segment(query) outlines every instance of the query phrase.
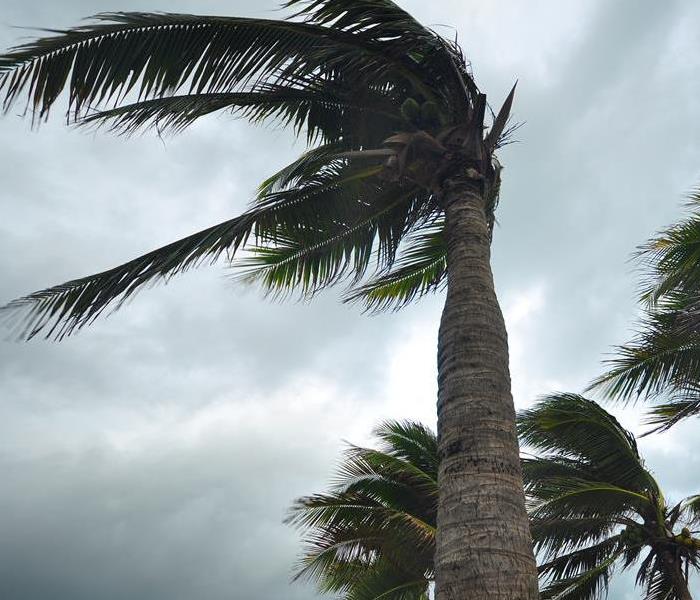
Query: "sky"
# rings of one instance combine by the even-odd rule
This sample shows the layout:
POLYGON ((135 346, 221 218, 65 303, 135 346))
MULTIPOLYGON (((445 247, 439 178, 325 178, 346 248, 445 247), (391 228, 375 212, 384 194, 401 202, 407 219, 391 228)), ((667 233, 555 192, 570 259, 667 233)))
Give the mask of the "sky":
MULTIPOLYGON (((216 264, 146 290, 118 312, 62 342, 0 340, 0 598, 11 600, 229 599, 237 598, 313 600, 319 597, 310 585, 289 582, 299 550, 298 534, 282 522, 294 498, 325 489, 346 441, 369 444, 373 427, 386 418, 435 422, 435 349, 443 296, 432 296, 399 313, 371 317, 340 303, 334 290, 309 303, 275 304, 235 282, 225 264, 216 264)), ((629 339, 637 309, 634 298, 638 277, 629 255, 654 232, 681 217, 686 194, 700 182, 700 5, 693 0, 539 1, 405 0, 399 4, 448 37, 458 36, 480 86, 496 106, 518 80, 514 117, 523 124, 514 143, 500 153, 504 178, 493 247, 493 269, 509 332, 514 399, 520 409, 553 390, 579 392, 598 374, 613 345, 629 339)), ((151 134, 129 139, 65 127, 59 112, 36 131, 14 110, 0 120, 0 302, 106 268, 236 214, 250 201, 259 182, 304 149, 283 130, 255 127, 222 115, 204 119, 181 135, 163 140, 151 134)), ((281 17, 273 2, 195 0, 1 0, 0 48, 19 43, 32 33, 11 26, 68 27, 100 11, 129 10, 281 17)), ((700 491, 700 458, 695 452, 700 419, 640 441, 641 452, 672 500, 700 491)), ((630 574, 620 574, 611 588, 610 600, 639 598, 630 574)), ((641 407, 613 411, 634 431, 640 432, 641 407)))

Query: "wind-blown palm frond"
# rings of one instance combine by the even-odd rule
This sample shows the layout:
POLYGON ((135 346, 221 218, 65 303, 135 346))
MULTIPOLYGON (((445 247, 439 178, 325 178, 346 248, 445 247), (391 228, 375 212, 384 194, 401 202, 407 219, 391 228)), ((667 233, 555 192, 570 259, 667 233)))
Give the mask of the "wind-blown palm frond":
POLYGON ((376 312, 388 309, 398 310, 414 300, 432 292, 440 290, 446 284, 447 266, 446 249, 443 237, 444 224, 440 221, 410 238, 406 242, 406 248, 391 270, 377 276, 348 295, 346 301, 363 303, 369 312, 376 312))
POLYGON ((623 544, 619 534, 607 538, 603 541, 555 558, 545 563, 538 565, 538 569, 541 575, 557 579, 566 579, 591 570, 597 567, 602 563, 607 561, 610 557, 618 554, 623 544))
MULTIPOLYGON (((366 77, 379 86, 399 80, 416 84, 425 90, 434 82, 437 92, 445 89, 416 62, 409 60, 400 44, 382 44, 382 26, 359 34, 336 27, 325 27, 310 19, 305 22, 173 14, 134 13, 104 13, 94 17, 97 23, 62 31, 53 31, 56 35, 21 46, 0 58, 0 91, 5 91, 5 108, 9 107, 24 93, 39 116, 46 115, 64 87, 68 86, 70 106, 74 119, 90 108, 112 101, 119 101, 132 91, 139 99, 158 98, 184 87, 191 93, 210 93, 241 90, 252 84, 281 82, 313 74, 319 70, 339 70, 350 74, 362 67, 366 77)), ((416 39, 407 31, 402 44, 414 43, 416 39)))
POLYGON ((589 544, 598 543, 613 534, 622 521, 611 520, 608 515, 585 518, 555 517, 540 517, 530 514, 530 527, 535 551, 545 557, 555 557, 563 553, 571 551, 589 544))
POLYGON ((627 345, 618 347, 616 356, 606 362, 611 368, 591 384, 590 389, 598 388, 610 398, 626 401, 633 401, 643 397, 656 398, 670 387, 682 386, 685 382, 700 381, 700 333, 679 329, 675 324, 675 314, 657 311, 647 315, 646 320, 642 325, 639 335, 627 345))
POLYGON ((607 590, 611 573, 611 565, 620 554, 616 554, 589 570, 580 573, 575 576, 556 580, 541 589, 540 596, 542 600, 594 600, 604 597, 607 590))
POLYGON ((681 504, 681 514, 691 526, 700 526, 700 494, 686 498, 681 504))
MULTIPOLYGON (((328 143, 337 143, 343 139, 348 147, 348 122, 367 125, 374 119, 386 129, 392 124, 398 127, 402 122, 391 103, 391 99, 383 98, 379 93, 367 94, 364 104, 355 104, 351 98, 343 99, 342 90, 335 92, 327 82, 322 85, 308 85, 304 87, 269 85, 256 86, 252 91, 236 92, 198 93, 167 96, 124 105, 119 107, 94 113, 81 120, 81 124, 98 126, 105 125, 112 131, 129 134, 143 129, 154 128, 161 132, 179 132, 198 119, 214 112, 224 110, 253 122, 273 122, 283 127, 291 125, 298 136, 305 130, 309 143, 320 137, 328 143), (382 110, 382 101, 386 106, 382 110)), ((382 127, 375 124, 375 131, 382 132, 382 127)), ((367 134, 361 137, 366 143, 367 134)))
MULTIPOLYGON (((25 315, 23 337, 33 337, 39 333, 60 339, 92 321, 111 305, 117 308, 143 286, 184 271, 204 260, 214 261, 224 252, 230 260, 252 235, 259 239, 270 239, 278 228, 298 228, 298 219, 303 218, 307 226, 323 226, 317 219, 329 219, 319 208, 319 203, 338 202, 335 221, 344 218, 353 218, 351 212, 368 209, 366 204, 350 195, 355 190, 352 186, 376 174, 376 169, 359 169, 343 164, 316 174, 313 180, 289 190, 271 193, 258 201, 254 207, 240 216, 187 237, 110 270, 43 290, 11 302, 0 310, 11 315, 19 312, 25 315)), ((367 240, 370 252, 375 239, 367 240)))
POLYGON ((370 570, 365 569, 362 578, 357 580, 355 584, 349 588, 344 596, 346 600, 429 600, 428 591, 428 584, 424 578, 410 580, 410 574, 404 574, 397 570, 396 566, 385 560, 381 560, 370 570))
MULTIPOLYGON (((368 182, 365 190, 357 190, 358 198, 345 204, 346 219, 332 213, 327 215, 322 227, 296 226, 292 224, 280 224, 274 229, 266 230, 260 237, 263 242, 273 242, 273 244, 256 246, 253 254, 240 263, 241 272, 239 277, 245 281, 259 283, 267 293, 277 296, 290 294, 297 290, 306 298, 324 288, 350 277, 355 283, 364 275, 374 256, 378 265, 391 265, 405 231, 413 227, 422 216, 422 192, 414 187, 381 189, 368 182)), ((341 196, 341 190, 331 190, 332 195, 341 196)), ((376 168, 369 168, 368 173, 376 173, 376 168)))
POLYGON ((449 104, 449 108, 461 122, 470 116, 470 102, 478 92, 458 46, 445 40, 420 24, 413 17, 390 0, 291 0, 286 6, 304 6, 297 14, 312 22, 337 27, 345 31, 370 35, 375 39, 398 44, 398 48, 408 56, 409 60, 433 72, 431 79, 439 84, 436 89, 450 90, 443 95, 449 104))
POLYGON ((700 288, 700 227, 700 219, 696 213, 700 203, 700 190, 695 190, 690 195, 688 206, 695 214, 660 232, 640 248, 637 254, 645 270, 641 298, 651 306, 655 306, 670 294, 679 293, 696 295, 700 288))
POLYGON ((647 412, 645 423, 654 427, 648 433, 654 433, 666 431, 681 421, 689 417, 695 416, 700 414, 700 383, 691 382, 682 385, 681 389, 675 390, 670 390, 669 395, 673 398, 669 402, 656 405, 647 412))
POLYGON ((382 444, 378 450, 351 446, 339 468, 331 492, 300 498, 292 507, 288 521, 302 530, 306 549, 296 576, 317 581, 320 591, 342 593, 347 600, 426 600, 428 584, 432 577, 437 498, 437 443, 434 434, 419 424, 407 422, 386 422, 375 431, 382 444))
MULTIPOLYGON (((674 587, 672 579, 668 572, 660 568, 654 568, 651 575, 648 579, 647 584, 645 600, 665 600, 677 597, 674 593, 674 587)), ((658 563, 658 557, 655 562, 658 563)))
POLYGON ((641 400, 661 402, 650 411, 648 422, 656 427, 649 432, 666 430, 685 418, 700 413, 700 405, 697 401, 697 387, 700 381, 700 254, 700 191, 694 191, 689 205, 694 211, 689 217, 660 232, 640 249, 637 256, 643 266, 643 280, 641 298, 645 308, 637 334, 629 343, 616 348, 616 356, 606 362, 610 369, 593 382, 589 389, 598 389, 611 399, 625 402, 641 400))
POLYGON ((23 317, 19 322, 22 327, 21 337, 29 339, 39 334, 60 339, 94 320, 111 304, 117 308, 143 286, 184 271, 206 260, 214 261, 223 253, 236 251, 245 241, 250 234, 255 219, 249 212, 238 217, 206 229, 146 254, 138 258, 106 271, 39 291, 15 300, 0 308, 0 313, 12 318, 19 312, 23 317))
POLYGON ((605 482, 623 488, 630 485, 653 485, 653 480, 645 470, 639 454, 634 436, 623 428, 617 420, 595 403, 578 395, 562 393, 543 398, 533 410, 521 412, 518 421, 518 431, 522 441, 542 452, 557 452, 558 456, 573 459, 577 467, 584 471, 578 476, 594 482, 605 482))
POLYGON ((652 474, 645 468, 634 438, 615 418, 593 402, 575 394, 557 394, 544 399, 518 416, 518 430, 522 441, 538 452, 537 456, 523 459, 523 473, 534 546, 540 559, 541 595, 543 599, 595 600, 604 597, 616 562, 627 568, 636 564, 643 552, 649 551, 639 566, 636 583, 645 589, 645 599, 665 598, 679 600, 687 598, 687 575, 689 568, 698 569, 700 540, 694 539, 687 526, 675 535, 680 521, 692 526, 696 497, 689 498, 674 506, 669 506, 652 474))

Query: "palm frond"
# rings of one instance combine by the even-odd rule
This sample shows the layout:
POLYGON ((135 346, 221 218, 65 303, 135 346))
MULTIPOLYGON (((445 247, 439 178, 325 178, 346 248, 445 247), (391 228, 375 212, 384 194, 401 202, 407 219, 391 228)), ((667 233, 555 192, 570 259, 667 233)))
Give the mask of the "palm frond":
POLYGON ((346 454, 345 462, 339 469, 333 484, 336 493, 360 494, 385 506, 390 506, 410 516, 411 526, 416 529, 416 534, 424 538, 428 543, 432 543, 435 533, 437 490, 436 474, 427 472, 409 461, 377 451, 361 448, 351 447, 346 454))
POLYGON ((606 362, 609 368, 608 372, 594 380, 588 389, 598 389, 613 400, 627 402, 641 400, 654 401, 663 396, 672 398, 652 409, 647 422, 655 426, 649 433, 668 429, 684 418, 698 413, 700 407, 695 402, 697 394, 694 388, 700 379, 700 303, 700 214, 697 210, 700 205, 700 190, 692 194, 690 204, 694 212, 690 217, 660 232, 639 250, 636 258, 641 259, 644 270, 641 299, 647 306, 635 337, 627 344, 616 348, 616 356, 606 362))
POLYGON ((651 430, 645 433, 645 435, 666 431, 684 419, 700 414, 700 385, 693 382, 686 385, 683 390, 673 395, 671 402, 656 405, 646 413, 645 424, 654 426, 651 430))
POLYGON ((621 519, 632 512, 643 513, 648 511, 650 507, 650 500, 646 495, 628 490, 605 482, 593 482, 584 480, 566 479, 558 480, 554 479, 543 483, 539 486, 537 499, 532 502, 531 509, 531 514, 538 518, 581 519, 596 518, 604 516, 610 519, 621 519))
POLYGON ((191 235, 106 271, 32 293, 0 307, 0 313, 10 318, 18 316, 22 329, 20 337, 30 339, 42 333, 48 338, 62 339, 93 321, 111 305, 118 308, 143 286, 185 271, 205 261, 216 261, 223 252, 231 255, 244 244, 251 232, 255 216, 249 212, 237 217, 191 235))
POLYGON ((346 296, 346 301, 363 303, 368 312, 379 312, 385 310, 399 310, 414 300, 432 292, 442 289, 446 283, 447 267, 447 252, 443 237, 444 222, 440 220, 405 241, 405 249, 392 269, 379 275, 346 296))
POLYGON ((700 494, 694 495, 687 498, 682 502, 682 507, 681 509, 683 517, 689 525, 694 526, 700 525, 700 494))
POLYGON ((637 337, 628 344, 617 348, 617 356, 605 362, 611 367, 606 373, 594 380, 588 389, 598 389, 611 399, 625 401, 634 400, 645 397, 653 398, 662 393, 668 386, 681 385, 685 382, 700 380, 700 334, 675 327, 667 321, 674 315, 658 312, 649 314, 637 337))
MULTIPOLYGON (((435 77, 399 50, 396 44, 381 44, 381 38, 368 34, 354 34, 337 27, 325 27, 316 23, 176 14, 134 13, 105 13, 94 16, 95 23, 63 31, 54 31, 55 35, 20 46, 0 58, 0 92, 4 93, 6 110, 23 94, 38 117, 46 116, 63 89, 68 87, 70 112, 75 119, 87 109, 110 102, 119 102, 132 91, 140 100, 162 97, 182 88, 192 93, 210 93, 240 91, 251 84, 278 83, 323 71, 342 71, 349 76, 359 73, 377 85, 410 82, 428 91, 435 77)), ((438 92, 441 86, 435 81, 438 92)))
POLYGON ((620 522, 610 518, 606 515, 602 516, 585 518, 566 518, 552 517, 544 518, 531 515, 530 520, 530 527, 535 551, 542 554, 543 558, 553 557, 563 553, 572 551, 578 548, 598 543, 610 536, 615 529, 619 527, 620 522))
MULTIPOLYGON (((364 275, 374 257, 378 268, 391 265, 405 232, 422 219, 426 206, 425 194, 417 187, 380 186, 370 189, 374 183, 370 182, 361 194, 350 203, 345 204, 345 211, 351 210, 356 213, 340 219, 325 209, 323 215, 328 215, 322 227, 295 226, 291 223, 264 231, 263 241, 271 240, 274 245, 264 244, 253 248, 253 253, 240 264, 239 279, 249 283, 257 283, 270 295, 281 298, 298 291, 302 297, 311 297, 320 290, 350 278, 354 284, 364 275)), ((377 174, 382 167, 370 167, 368 174, 377 174)), ((335 195, 341 190, 334 190, 335 195)))
POLYGON ((411 421, 390 421, 382 422, 375 430, 374 435, 384 443, 380 449, 382 454, 401 459, 418 468, 429 478, 436 482, 439 462, 438 455, 436 434, 427 427, 419 423, 411 421))
POLYGON ((106 126, 113 132, 132 134, 140 130, 155 128, 160 133, 178 133, 203 116, 222 110, 255 123, 270 122, 284 127, 291 126, 297 136, 305 131, 309 143, 320 137, 328 144, 336 144, 342 139, 352 139, 350 132, 353 128, 349 122, 364 123, 373 117, 383 125, 375 124, 376 129, 387 133, 391 132, 391 124, 400 124, 401 120, 387 100, 378 94, 364 95, 364 104, 358 104, 359 98, 346 98, 333 88, 333 81, 302 87, 271 84, 256 86, 252 91, 236 92, 196 93, 167 96, 124 105, 111 109, 90 114, 80 121, 81 125, 106 126))
POLYGON ((679 293, 696 297, 700 291, 700 220, 697 210, 700 205, 700 190, 694 190, 690 195, 688 206, 694 212, 687 218, 661 231, 653 238, 639 249, 637 256, 646 270, 641 297, 649 306, 655 306, 670 293, 679 293))
POLYGON ((376 39, 393 39, 405 44, 432 39, 433 34, 423 26, 412 16, 390 0, 289 0, 283 6, 296 8, 295 17, 304 17, 307 21, 352 33, 367 33, 376 39))
POLYGON ((514 85, 495 118, 492 126, 485 138, 485 143, 487 147, 496 148, 502 143, 504 139, 508 137, 508 131, 506 128, 510 115, 515 92, 517 84, 517 81, 514 85))
POLYGON ((635 583, 639 586, 647 586, 652 574, 656 559, 656 553, 653 548, 649 548, 647 554, 640 564, 635 577, 635 583))
POLYGON ((648 576, 646 594, 643 600, 682 600, 681 596, 676 591, 676 587, 671 576, 663 566, 659 558, 655 557, 655 563, 648 576))
POLYGON ((230 260, 247 241, 251 234, 260 235, 268 229, 281 223, 296 222, 292 215, 316 214, 317 209, 305 205, 313 205, 327 188, 341 186, 348 181, 347 170, 341 169, 329 175, 322 174, 314 185, 299 188, 287 193, 274 194, 240 216, 191 235, 109 270, 32 293, 0 307, 0 311, 10 317, 19 316, 22 327, 21 338, 31 338, 41 333, 60 340, 93 321, 110 306, 117 309, 137 291, 144 286, 183 272, 207 260, 213 262, 225 253, 230 260))
POLYGON ((304 551, 296 576, 316 581, 321 591, 340 593, 347 599, 419 600, 423 598, 433 571, 437 501, 437 451, 435 435, 431 431, 417 423, 389 421, 380 425, 376 432, 383 446, 379 449, 350 446, 339 468, 331 492, 299 498, 291 508, 287 521, 303 531, 304 551))
POLYGON ((303 153, 295 160, 264 180, 258 187, 258 200, 263 202, 274 193, 287 189, 296 188, 302 182, 312 180, 318 173, 323 172, 331 165, 343 160, 341 154, 348 148, 344 142, 322 144, 303 153))
POLYGON ((346 600, 428 600, 428 583, 425 578, 411 579, 398 571, 389 561, 380 561, 378 565, 363 574, 363 577, 354 584, 345 596, 346 600))
MULTIPOLYGON (((391 0, 290 0, 285 6, 292 7, 301 7, 296 14, 309 22, 329 26, 384 42, 396 47, 414 63, 430 73, 430 80, 438 84, 435 90, 446 89, 447 93, 442 95, 452 112, 461 122, 469 119, 471 105, 476 99, 478 91, 459 47, 449 42, 423 26, 391 0)), ((433 91, 417 88, 429 99, 434 98, 433 91)))
POLYGON ((538 498, 538 490, 543 486, 547 487, 552 480, 559 481, 565 479, 586 480, 596 480, 600 477, 595 471, 595 464, 589 464, 576 459, 568 458, 564 456, 547 456, 531 458, 527 457, 521 459, 525 491, 538 498))
POLYGON ((419 552, 411 553, 408 549, 411 540, 405 540, 403 546, 392 545, 388 536, 376 540, 371 537, 371 532, 364 530, 346 533, 326 532, 319 530, 319 535, 323 532, 324 538, 316 543, 305 546, 305 556, 298 566, 294 580, 316 581, 321 591, 332 592, 347 592, 357 586, 377 567, 384 562, 393 566, 396 577, 405 581, 413 581, 417 578, 423 578, 427 585, 427 577, 422 570, 429 560, 428 555, 419 552))
POLYGON ((612 556, 592 569, 573 577, 555 580, 541 589, 540 596, 542 600, 596 600, 607 590, 611 573, 611 567, 619 555, 619 553, 612 556))
POLYGON ((656 482, 644 467, 633 435, 622 427, 616 419, 594 402, 575 394, 561 393, 544 397, 531 409, 521 412, 518 417, 517 429, 522 441, 538 450, 579 461, 590 470, 592 479, 612 484, 616 487, 627 488, 634 491, 656 489, 656 482))
POLYGON ((545 562, 538 565, 538 570, 541 577, 551 580, 558 580, 574 578, 583 573, 591 571, 608 560, 613 556, 617 556, 624 545, 620 534, 610 537, 598 543, 564 554, 560 554, 545 562))

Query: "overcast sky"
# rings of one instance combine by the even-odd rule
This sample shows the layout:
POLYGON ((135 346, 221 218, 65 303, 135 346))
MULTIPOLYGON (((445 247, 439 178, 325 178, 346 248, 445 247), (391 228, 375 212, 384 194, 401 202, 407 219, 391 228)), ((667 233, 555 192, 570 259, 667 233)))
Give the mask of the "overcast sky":
MULTIPOLYGON (((373 427, 384 418, 415 418, 434 426, 436 334, 443 297, 435 296, 397 314, 369 318, 328 293, 311 304, 273 304, 233 282, 224 265, 215 265, 145 291, 121 311, 61 343, 0 341, 0 598, 11 600, 124 600, 316 599, 312 587, 288 582, 299 549, 296 534, 281 522, 293 498, 324 489, 346 440, 365 444, 373 427)), ((700 8, 696 0, 537 1, 407 0, 400 4, 451 38, 456 30, 482 89, 496 105, 519 80, 514 113, 524 124, 515 143, 502 152, 504 180, 494 243, 494 271, 509 330, 515 402, 520 409, 553 390, 582 391, 613 344, 627 340, 635 313, 635 273, 628 256, 654 231, 681 217, 684 194, 700 182, 700 8)), ((224 116, 207 118, 180 136, 162 141, 150 134, 130 140, 65 128, 59 114, 36 132, 14 111, 0 120, 0 303, 31 291, 103 269, 238 213, 251 198, 258 183, 302 150, 284 131, 256 128, 224 116)), ((0 47, 7 48, 29 34, 10 25, 64 28, 102 10, 143 10, 276 17, 273 2, 168 0, 1 0, 0 47)), ((700 459, 696 453, 700 419, 641 442, 642 452, 672 499, 700 491, 700 459)), ((612 586, 611 600, 640 597, 627 575, 612 586)), ((639 410, 622 414, 626 426, 638 429, 639 410)))

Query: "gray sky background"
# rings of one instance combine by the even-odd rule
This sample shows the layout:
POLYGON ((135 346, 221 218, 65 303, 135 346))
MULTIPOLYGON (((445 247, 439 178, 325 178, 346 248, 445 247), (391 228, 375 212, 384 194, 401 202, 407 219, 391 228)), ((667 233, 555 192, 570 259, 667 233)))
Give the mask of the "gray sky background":
MULTIPOLYGON (((297 535, 281 522, 293 498, 322 489, 339 458, 343 439, 365 444, 373 427, 383 418, 415 418, 434 425, 436 336, 442 297, 433 297, 399 314, 367 318, 329 293, 310 304, 273 304, 232 282, 223 264, 197 271, 142 293, 124 309, 65 342, 0 343, 0 598, 11 600, 68 599, 220 600, 227 598, 313 600, 313 588, 288 582, 298 548, 297 535)), ((601 370, 600 362, 613 344, 627 340, 634 315, 635 272, 627 258, 650 234, 681 216, 684 194, 700 182, 700 6, 695 0, 492 1, 450 0, 434 3, 405 0, 402 4, 427 25, 448 24, 456 28, 480 85, 497 105, 517 77, 516 118, 525 122, 515 143, 500 154, 506 169, 494 245, 494 273, 509 329, 514 393, 518 408, 553 390, 579 391, 601 370)), ((36 132, 14 112, 0 119, 0 301, 103 269, 240 212, 260 181, 303 149, 286 132, 252 127, 224 116, 206 119, 180 136, 162 141, 151 135, 128 140, 65 128, 58 113, 36 132)), ((273 2, 229 1, 1 0, 0 47, 6 48, 30 33, 9 26, 66 27, 91 14, 108 10, 143 10, 275 17, 273 2)), ((700 460, 695 452, 700 420, 642 441, 644 455, 672 499, 700 491, 700 460)), ((612 586, 611 600, 639 598, 628 574, 612 586)), ((626 425, 638 430, 639 409, 620 413, 626 425)))

